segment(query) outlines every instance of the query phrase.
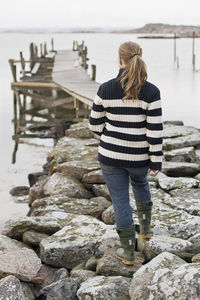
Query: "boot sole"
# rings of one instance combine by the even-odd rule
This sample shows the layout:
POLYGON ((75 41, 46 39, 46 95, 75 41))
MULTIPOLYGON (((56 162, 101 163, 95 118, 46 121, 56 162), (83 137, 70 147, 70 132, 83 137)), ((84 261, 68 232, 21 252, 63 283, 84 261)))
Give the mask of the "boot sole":
POLYGON ((124 264, 129 265, 134 265, 134 261, 129 261, 117 255, 116 256, 117 258, 121 260, 124 264))

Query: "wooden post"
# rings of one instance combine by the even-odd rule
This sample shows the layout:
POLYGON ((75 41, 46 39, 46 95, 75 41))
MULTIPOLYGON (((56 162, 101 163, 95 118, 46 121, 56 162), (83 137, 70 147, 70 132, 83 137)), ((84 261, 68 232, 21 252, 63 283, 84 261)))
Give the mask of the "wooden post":
POLYGON ((75 51, 75 41, 73 41, 73 51, 75 51))
POLYGON ((178 55, 176 59, 177 65, 177 69, 179 69, 179 59, 178 55))
POLYGON ((44 56, 46 56, 48 52, 47 51, 47 44, 48 43, 44 42, 44 56))
POLYGON ((54 52, 54 38, 52 38, 51 41, 51 51, 54 52))
POLYGON ((24 77, 25 73, 25 62, 23 57, 23 53, 21 51, 20 53, 20 58, 21 64, 22 74, 24 77))
POLYGON ((9 59, 8 61, 10 65, 11 71, 13 77, 13 81, 16 82, 17 82, 16 71, 16 65, 14 65, 14 60, 13 59, 9 59))
POLYGON ((40 43, 40 57, 44 56, 43 55, 43 50, 42 43, 40 43))
POLYGON ((176 56, 177 58, 176 51, 176 33, 174 33, 174 64, 176 61, 176 56))
POLYGON ((34 45, 32 42, 30 45, 30 61, 31 61, 30 65, 30 69, 32 69, 34 64, 35 55, 34 50, 34 45))
POLYGON ((35 52, 34 50, 35 53, 35 56, 38 57, 38 46, 36 44, 34 48, 35 52))
POLYGON ((91 66, 92 70, 91 80, 95 81, 96 77, 96 65, 92 64, 91 66))
POLYGON ((193 32, 192 43, 192 59, 193 71, 195 71, 195 32, 193 32))

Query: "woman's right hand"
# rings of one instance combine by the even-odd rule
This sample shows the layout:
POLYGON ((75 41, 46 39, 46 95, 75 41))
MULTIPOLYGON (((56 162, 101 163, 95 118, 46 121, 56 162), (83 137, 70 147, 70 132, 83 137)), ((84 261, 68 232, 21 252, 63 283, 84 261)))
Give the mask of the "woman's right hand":
POLYGON ((149 168, 148 171, 148 175, 152 176, 156 176, 158 174, 159 170, 153 170, 149 168))

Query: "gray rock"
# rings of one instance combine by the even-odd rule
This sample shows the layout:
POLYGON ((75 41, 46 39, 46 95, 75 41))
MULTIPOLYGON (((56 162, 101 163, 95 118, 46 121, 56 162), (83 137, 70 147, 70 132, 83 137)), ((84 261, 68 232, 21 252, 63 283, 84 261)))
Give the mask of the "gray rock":
POLYGON ((196 163, 178 162, 163 162, 162 172, 167 175, 170 176, 192 176, 192 177, 198 174, 200 170, 200 165, 196 163))
POLYGON ((194 178, 199 181, 200 181, 200 173, 198 173, 194 178))
POLYGON ((105 183, 104 178, 102 174, 102 171, 100 170, 97 170, 90 172, 84 175, 83 178, 83 183, 91 183, 100 184, 105 183))
POLYGON ((102 219, 105 224, 109 224, 110 225, 115 224, 114 211, 113 207, 112 205, 108 207, 102 214, 102 219))
POLYGON ((138 239, 138 251, 141 251, 145 256, 146 260, 150 260, 155 257, 159 254, 165 251, 175 254, 176 254, 178 257, 180 252, 187 252, 190 248, 192 245, 192 243, 186 240, 185 240, 178 238, 169 237, 163 236, 153 236, 150 240, 146 240, 139 238, 138 239))
POLYGON ((23 248, 21 249, 11 250, 6 252, 0 253, 0 277, 4 277, 8 275, 12 275, 16 276, 20 280, 28 282, 32 281, 34 282, 37 274, 42 265, 40 260, 32 249, 23 248))
POLYGON ((52 194, 56 194, 65 193, 67 197, 82 198, 91 198, 93 195, 89 190, 85 189, 85 187, 76 179, 68 175, 64 175, 59 173, 54 173, 45 184, 44 187, 44 193, 47 197, 48 196, 52 194))
POLYGON ((57 194, 51 196, 47 198, 44 198, 46 202, 46 206, 43 205, 40 207, 33 208, 32 215, 37 216, 44 215, 48 213, 48 212, 57 211, 61 211, 75 214, 79 214, 90 215, 98 218, 101 216, 105 209, 106 209, 111 205, 110 201, 107 200, 103 197, 93 197, 90 199, 83 199, 71 198, 69 197, 65 194, 57 194))
POLYGON ((109 300, 128 300, 130 299, 128 291, 131 279, 120 276, 112 276, 108 277, 102 276, 95 276, 97 277, 90 278, 82 283, 80 288, 77 293, 78 299, 81 300, 87 300, 91 299, 100 300, 104 299, 109 300))
POLYGON ((181 126, 174 124, 165 124, 163 127, 163 138, 173 138, 182 136, 186 136, 190 134, 197 134, 199 133, 198 129, 190 126, 181 126))
POLYGON ((47 182, 49 177, 47 176, 42 176, 44 177, 40 177, 40 178, 29 190, 29 203, 32 204, 34 200, 45 197, 44 190, 44 186, 46 182, 47 182))
POLYGON ((58 160, 58 159, 62 158, 61 160, 62 162, 79 160, 81 161, 93 159, 97 157, 97 143, 96 139, 84 139, 68 137, 65 137, 61 138, 53 149, 48 155, 48 161, 50 161, 54 159, 58 160))
POLYGON ((4 251, 3 252, 10 250, 20 249, 25 247, 26 248, 30 248, 30 246, 29 246, 24 243, 20 241, 14 240, 16 239, 11 239, 11 238, 4 235, 0 235, 0 251, 4 251))
POLYGON ((174 149, 188 147, 192 146, 196 146, 200 144, 200 134, 199 132, 197 133, 189 134, 184 136, 180 136, 175 138, 169 138, 163 139, 163 150, 167 150, 168 151, 174 149))
POLYGON ((172 197, 170 199, 170 197, 163 200, 164 203, 177 210, 183 210, 191 214, 195 215, 200 216, 200 208, 199 204, 200 194, 200 188, 184 188, 180 189, 176 189, 172 190, 169 192, 172 197))
POLYGON ((37 274, 37 277, 42 278, 43 282, 42 284, 38 285, 36 285, 40 288, 44 287, 52 283, 53 282, 55 277, 56 277, 56 273, 59 272, 60 269, 59 268, 55 268, 44 264, 42 264, 42 266, 37 274))
POLYGON ((169 191, 173 189, 179 189, 188 188, 199 187, 199 181, 193 178, 179 177, 173 177, 163 176, 162 178, 158 178, 158 183, 159 187, 166 191, 169 191))
POLYGON ((60 222, 59 219, 60 218, 44 216, 42 217, 26 217, 14 220, 8 220, 5 224, 4 229, 2 232, 2 234, 6 235, 12 238, 18 239, 22 239, 22 237, 23 233, 29 230, 33 230, 37 232, 49 234, 52 234, 59 230, 63 227, 60 222))
POLYGON ((196 157, 198 162, 200 162, 200 149, 195 149, 196 157))
POLYGON ((166 125, 176 125, 183 126, 184 125, 183 121, 179 120, 172 120, 170 121, 167 120, 163 121, 164 127, 168 126, 166 125))
POLYGON ((119 245, 119 240, 114 226, 110 225, 105 225, 104 223, 93 217, 81 215, 72 217, 72 218, 63 229, 59 231, 55 234, 46 239, 43 239, 40 244, 40 252, 42 261, 50 265, 59 267, 63 267, 71 269, 78 264, 94 256, 96 257, 102 255, 108 247, 109 248, 114 247, 119 245))
POLYGON ((66 175, 69 175, 79 180, 82 180, 83 176, 88 173, 92 171, 97 170, 100 168, 99 162, 96 160, 85 160, 83 161, 70 161, 57 165, 54 169, 55 172, 59 172, 66 175))
POLYGON ((92 186, 92 190, 95 196, 102 196, 106 198, 107 200, 111 201, 111 198, 106 184, 93 184, 92 186))
POLYGON ((70 277, 72 278, 76 278, 78 277, 82 283, 83 282, 87 280, 87 279, 91 277, 95 277, 96 275, 96 273, 94 271, 81 269, 72 269, 72 271, 70 273, 70 277))
POLYGON ((37 232, 32 230, 27 230, 29 231, 24 232, 22 238, 23 242, 28 245, 33 246, 38 246, 42 239, 46 238, 50 235, 48 235, 44 233, 37 232))
POLYGON ((140 252, 135 252, 135 260, 134 265, 130 266, 126 265, 115 256, 116 252, 116 248, 111 248, 113 249, 107 249, 104 254, 99 260, 97 266, 96 272, 100 275, 111 276, 115 276, 119 275, 127 277, 132 277, 133 274, 141 267, 145 260, 143 254, 139 253, 140 252))
POLYGON ((34 300, 35 298, 28 285, 24 283, 20 282, 21 281, 17 278, 11 275, 8 276, 0 280, 0 299, 3 300, 34 300))
POLYGON ((63 299, 72 300, 77 300, 77 296, 76 296, 78 288, 79 288, 80 284, 80 279, 78 278, 63 278, 45 287, 41 290, 40 294, 43 295, 47 296, 47 299, 50 300, 52 299, 57 300, 65 300, 63 299))
POLYGON ((176 149, 169 151, 164 151, 164 157, 166 161, 174 161, 179 157, 180 157, 184 160, 181 161, 190 162, 196 162, 197 159, 195 149, 194 151, 194 147, 187 147, 185 148, 176 149))
POLYGON ((91 257, 86 263, 85 267, 88 271, 89 270, 96 272, 96 270, 97 264, 99 259, 95 258, 96 257, 91 257))
POLYGON ((188 241, 192 243, 192 247, 191 245, 189 252, 194 253, 192 254, 196 254, 199 253, 200 245, 200 233, 196 233, 196 234, 188 239, 188 241))
POLYGON ((184 261, 172 254, 166 253, 168 252, 163 252, 148 263, 140 268, 133 276, 129 292, 131 300, 137 300, 142 299, 146 300, 152 299, 157 300, 164 299, 162 300, 192 299, 199 300, 199 284, 200 268, 200 264, 197 263, 191 264, 184 263, 184 261))
POLYGON ((24 196, 29 194, 29 187, 25 186, 18 186, 16 187, 15 187, 10 190, 10 194, 13 196, 18 196, 16 197, 24 196))
POLYGON ((68 270, 64 268, 59 268, 61 269, 58 269, 55 273, 53 277, 53 281, 55 282, 61 279, 69 278, 69 272, 68 270))
POLYGON ((88 125, 88 119, 87 122, 79 122, 78 124, 74 124, 70 126, 70 128, 66 130, 66 136, 70 137, 79 138, 93 138, 93 134, 92 131, 89 130, 88 125))

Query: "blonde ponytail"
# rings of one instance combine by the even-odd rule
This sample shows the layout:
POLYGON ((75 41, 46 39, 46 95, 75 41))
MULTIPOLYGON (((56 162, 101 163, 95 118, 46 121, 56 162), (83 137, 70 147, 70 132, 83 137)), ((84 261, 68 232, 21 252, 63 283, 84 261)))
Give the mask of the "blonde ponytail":
POLYGON ((143 86, 147 79, 147 74, 146 65, 141 57, 142 55, 142 50, 140 46, 136 43, 132 42, 127 42, 122 44, 119 48, 119 56, 124 62, 126 66, 121 76, 121 83, 122 87, 124 90, 125 95, 122 100, 124 101, 127 99, 138 99, 138 96, 142 86, 143 86))

